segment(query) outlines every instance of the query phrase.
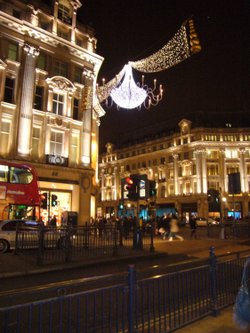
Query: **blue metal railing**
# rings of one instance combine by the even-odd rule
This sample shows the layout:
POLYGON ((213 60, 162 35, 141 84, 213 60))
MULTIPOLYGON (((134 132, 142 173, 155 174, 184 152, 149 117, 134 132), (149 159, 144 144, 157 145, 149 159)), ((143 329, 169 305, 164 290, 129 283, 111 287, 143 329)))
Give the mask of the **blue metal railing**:
POLYGON ((242 271, 246 257, 242 257, 238 254, 232 258, 216 258, 214 248, 210 248, 210 259, 208 264, 193 268, 159 275, 149 278, 138 280, 134 265, 129 266, 127 279, 122 283, 89 291, 76 292, 68 295, 62 290, 59 296, 18 305, 0 308, 0 331, 4 333, 20 332, 33 333, 137 333, 155 333, 170 332, 210 314, 218 315, 221 309, 233 303, 240 284, 242 271))

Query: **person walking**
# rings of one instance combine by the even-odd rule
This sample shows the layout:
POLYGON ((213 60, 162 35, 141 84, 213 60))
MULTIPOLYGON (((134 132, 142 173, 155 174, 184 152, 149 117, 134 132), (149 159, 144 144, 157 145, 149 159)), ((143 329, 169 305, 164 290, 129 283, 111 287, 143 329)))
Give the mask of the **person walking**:
POLYGON ((172 217, 170 223, 170 232, 169 236, 170 236, 168 240, 171 241, 173 241, 174 238, 176 238, 182 241, 184 240, 183 237, 177 234, 179 230, 177 216, 174 214, 172 214, 172 217))
POLYGON ((245 263, 242 276, 241 285, 237 294, 233 310, 233 318, 234 322, 238 328, 249 333, 250 331, 250 257, 248 257, 245 263))
POLYGON ((196 240, 197 238, 197 234, 196 232, 197 228, 197 224, 194 216, 192 215, 191 214, 190 220, 189 222, 191 231, 190 235, 190 239, 192 239, 194 237, 196 240))

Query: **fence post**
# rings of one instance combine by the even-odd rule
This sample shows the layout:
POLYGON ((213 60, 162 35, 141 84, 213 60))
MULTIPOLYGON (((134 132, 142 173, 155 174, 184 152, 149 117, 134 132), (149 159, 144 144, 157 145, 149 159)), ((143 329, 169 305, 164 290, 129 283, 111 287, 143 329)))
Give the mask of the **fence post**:
POLYGON ((43 250, 44 236, 44 227, 43 225, 39 225, 38 232, 38 243, 37 260, 37 265, 42 265, 43 263, 43 252, 44 248, 43 250))
POLYGON ((217 269, 217 262, 214 250, 216 249, 214 247, 210 247, 209 257, 211 258, 209 260, 210 266, 211 292, 211 298, 212 312, 214 316, 217 316, 219 313, 218 307, 217 292, 217 277, 216 273, 217 269))
POLYGON ((154 247, 154 238, 155 228, 153 223, 151 224, 152 228, 151 226, 150 242, 150 252, 154 252, 155 248, 154 247))
POLYGON ((116 256, 118 254, 117 241, 117 233, 118 235, 117 231, 117 227, 116 226, 113 228, 110 229, 113 231, 113 256, 116 256))
POLYGON ((66 228, 66 233, 65 238, 66 242, 65 243, 65 262, 69 262, 71 261, 72 251, 71 240, 70 235, 71 235, 73 231, 71 227, 72 226, 67 225, 66 228))
POLYGON ((134 322, 135 304, 135 293, 136 277, 136 273, 134 265, 129 265, 128 270, 128 333, 135 333, 134 330, 134 322))

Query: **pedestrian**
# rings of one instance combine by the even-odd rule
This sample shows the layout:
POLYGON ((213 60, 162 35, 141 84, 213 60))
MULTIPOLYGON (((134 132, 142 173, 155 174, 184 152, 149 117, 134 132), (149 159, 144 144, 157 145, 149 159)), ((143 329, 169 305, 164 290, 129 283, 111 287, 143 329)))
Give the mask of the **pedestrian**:
POLYGON ((50 224, 52 227, 56 227, 57 225, 57 219, 55 214, 51 220, 50 219, 50 224))
POLYGON ((172 214, 172 217, 170 223, 170 232, 169 236, 170 236, 168 240, 171 241, 173 241, 174 238, 176 238, 182 241, 184 240, 183 237, 177 234, 179 230, 178 224, 178 220, 176 215, 174 214, 172 214))
POLYGON ((196 231, 197 229, 197 225, 195 217, 192 214, 189 221, 191 231, 190 235, 190 239, 192 239, 194 237, 196 239, 197 239, 197 235, 196 231))
POLYGON ((250 331, 250 257, 249 257, 246 262, 244 266, 240 288, 236 297, 235 303, 233 311, 233 318, 235 323, 240 329, 245 331, 249 333, 250 331))

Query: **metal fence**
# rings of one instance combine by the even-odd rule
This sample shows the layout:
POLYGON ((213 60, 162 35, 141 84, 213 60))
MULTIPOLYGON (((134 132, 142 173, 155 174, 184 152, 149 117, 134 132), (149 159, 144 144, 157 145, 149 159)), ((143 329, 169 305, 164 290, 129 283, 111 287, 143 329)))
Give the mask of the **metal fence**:
POLYGON ((6 333, 22 332, 31 333, 135 333, 155 333, 170 332, 210 314, 218 315, 221 309, 233 303, 240 284, 242 272, 246 258, 238 254, 232 258, 216 258, 213 248, 210 248, 210 263, 195 268, 183 270, 143 279, 138 279, 134 266, 129 266, 127 277, 124 277, 124 282, 108 287, 61 296, 30 303, 1 308, 0 313, 1 332, 6 333))
POLYGON ((154 251, 153 236, 153 230, 147 232, 139 228, 124 235, 123 229, 120 229, 115 226, 107 226, 101 229, 87 224, 85 226, 73 227, 69 226, 59 227, 46 227, 42 226, 38 228, 33 228, 21 227, 17 228, 15 251, 17 253, 25 253, 26 249, 36 251, 37 265, 53 263, 61 263, 93 258, 96 259, 101 257, 124 256, 131 254, 131 249, 138 251, 154 251))

